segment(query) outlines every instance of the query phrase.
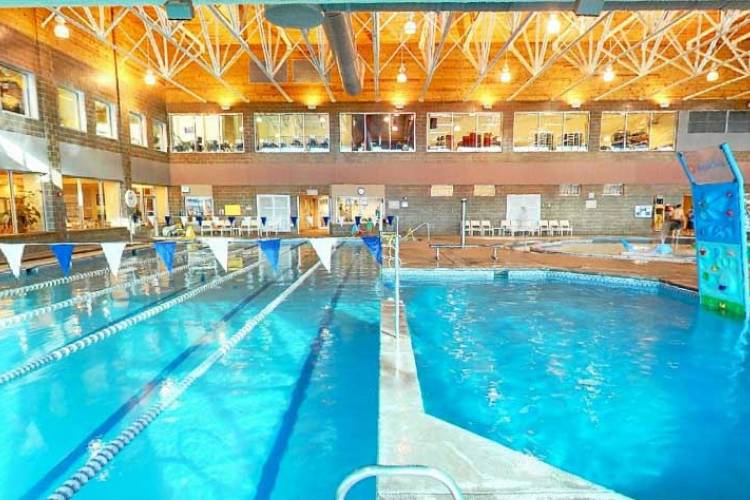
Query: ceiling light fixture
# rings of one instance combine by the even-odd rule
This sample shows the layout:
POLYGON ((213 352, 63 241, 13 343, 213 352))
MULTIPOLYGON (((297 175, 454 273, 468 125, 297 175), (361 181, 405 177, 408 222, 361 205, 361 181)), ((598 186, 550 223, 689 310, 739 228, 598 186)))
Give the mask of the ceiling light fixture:
POLYGON ((605 70, 602 75, 602 78, 604 82, 611 82, 615 79, 616 75, 613 68, 611 64, 608 64, 605 70))
POLYGON ((406 73, 406 69, 404 64, 402 63, 399 68, 399 69, 398 73, 396 77, 396 81, 399 83, 403 83, 407 82, 408 78, 406 73))
POLYGON ((54 31, 54 35, 58 38, 63 39, 68 39, 70 36, 70 30, 66 23, 65 19, 60 16, 56 16, 55 21, 54 31))
POLYGON ((707 73, 706 78, 708 82, 714 82, 718 80, 719 79, 719 75, 718 71, 714 68, 707 73))
POLYGON ((414 14, 410 13, 407 21, 404 25, 404 33, 407 35, 411 35, 415 34, 417 30, 417 26, 415 21, 414 20, 414 14))
POLYGON ((559 33, 561 28, 561 24, 558 18, 557 13, 552 13, 549 18, 547 23, 546 30, 547 28, 547 33, 551 34, 555 34, 559 33))
POLYGON ((508 83, 511 81, 512 77, 508 66, 506 61, 503 67, 500 74, 500 81, 503 83, 508 83))
POLYGON ((146 73, 144 77, 144 81, 147 85, 151 86, 155 85, 157 80, 155 75, 151 68, 149 68, 146 73))

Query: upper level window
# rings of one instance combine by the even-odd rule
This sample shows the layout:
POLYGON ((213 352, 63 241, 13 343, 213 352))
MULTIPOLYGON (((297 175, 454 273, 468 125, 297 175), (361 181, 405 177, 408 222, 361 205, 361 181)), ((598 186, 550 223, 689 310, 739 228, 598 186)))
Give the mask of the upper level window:
POLYGON ((600 149, 606 151, 675 151, 677 113, 673 112, 603 112, 602 117, 600 143, 600 149))
POLYGON ((413 152, 415 148, 415 113, 341 113, 340 118, 340 152, 360 152, 364 151, 383 152, 389 151, 404 152, 413 152))
POLYGON ((34 80, 31 74, 16 70, 0 64, 0 110, 7 112, 25 116, 31 116, 35 114, 32 112, 33 102, 32 96, 34 93, 34 80))
POLYGON ((575 184, 568 183, 564 184, 560 184, 559 189, 559 196, 581 196, 581 188, 582 188, 581 184, 575 184))
POLYGON ((750 111, 728 111, 727 132, 729 133, 750 133, 750 111))
POLYGON ((115 117, 114 106, 107 102, 99 100, 94 100, 96 127, 96 135, 113 139, 116 138, 117 132, 116 122, 115 117))
POLYGON ((166 123, 160 120, 154 119, 152 123, 152 127, 153 145, 154 149, 164 152, 168 151, 167 138, 167 128, 166 123))
POLYGON ((515 152, 529 152, 552 151, 568 152, 573 151, 588 151, 588 132, 589 116, 587 112, 545 112, 537 113, 514 113, 513 148, 515 152))
POLYGON ((172 137, 171 152, 209 152, 213 153, 230 152, 244 152, 243 119, 243 114, 170 114, 170 125, 172 137))
POLYGON ((146 119, 144 115, 134 112, 129 112, 128 121, 129 119, 129 124, 130 140, 131 144, 140 146, 147 147, 146 124, 146 119))
POLYGON ((324 113, 267 113, 265 114, 255 114, 255 143, 257 152, 330 152, 329 115, 324 113))
POLYGON ((474 151, 493 152, 502 152, 502 113, 428 113, 427 151, 449 151, 470 152, 474 151))
POLYGON ((84 100, 84 95, 82 92, 63 87, 58 87, 58 104, 59 122, 60 126, 82 132, 86 132, 86 120, 84 100))

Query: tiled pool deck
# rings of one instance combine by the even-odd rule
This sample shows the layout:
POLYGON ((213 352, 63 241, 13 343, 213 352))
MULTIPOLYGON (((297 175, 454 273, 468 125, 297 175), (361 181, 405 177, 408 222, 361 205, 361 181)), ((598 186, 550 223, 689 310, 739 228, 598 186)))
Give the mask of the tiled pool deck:
MULTIPOLYGON (((378 463, 390 465, 425 465, 434 467, 448 474, 455 480, 467 499, 619 499, 623 496, 544 463, 533 457, 516 451, 425 413, 419 383, 414 354, 403 307, 400 316, 400 335, 397 341, 394 335, 394 301, 384 301, 381 305, 378 463)), ((378 480, 378 498, 384 500, 439 500, 451 498, 443 486, 432 479, 406 478, 386 478, 378 480)))

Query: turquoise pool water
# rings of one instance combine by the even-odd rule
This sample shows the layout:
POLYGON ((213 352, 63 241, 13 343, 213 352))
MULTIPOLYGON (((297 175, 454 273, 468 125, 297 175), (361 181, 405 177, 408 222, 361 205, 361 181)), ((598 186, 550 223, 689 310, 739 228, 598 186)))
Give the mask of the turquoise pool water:
MULTIPOLYGON (((337 485, 351 470, 377 461, 378 302, 380 293, 377 267, 367 250, 358 245, 344 246, 334 253, 332 274, 319 268, 255 330, 184 392, 175 404, 163 412, 77 494, 82 498, 238 498, 271 499, 332 498, 337 485)), ((233 279, 101 341, 0 386, 0 437, 4 444, 0 453, 0 498, 34 498, 46 496, 84 464, 96 447, 113 439, 174 387, 257 313, 318 261, 310 247, 284 244, 278 273, 264 263, 233 279)), ((92 302, 58 310, 0 330, 0 372, 4 372, 111 324, 168 301, 215 279, 214 273, 179 272, 101 297, 92 302)), ((156 264, 148 264, 115 280, 102 276, 0 300, 3 318, 119 282, 157 272, 156 264)), ((74 272, 105 266, 101 257, 74 263, 74 272)), ((52 266, 24 279, 34 283, 58 276, 52 266)), ((249 266, 259 261, 257 250, 247 250, 235 266, 249 266)), ((372 498, 373 484, 362 484, 351 498, 372 498)))
POLYGON ((750 490, 750 362, 745 323, 728 319, 699 308, 694 298, 672 293, 571 282, 530 279, 517 281, 498 278, 494 280, 403 280, 402 296, 406 302, 422 391, 427 412, 624 494, 643 499, 746 499, 750 490))

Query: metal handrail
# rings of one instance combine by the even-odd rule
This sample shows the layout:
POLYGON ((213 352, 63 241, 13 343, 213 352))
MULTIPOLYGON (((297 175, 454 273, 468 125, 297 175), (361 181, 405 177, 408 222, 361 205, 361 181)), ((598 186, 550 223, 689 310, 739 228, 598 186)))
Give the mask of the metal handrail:
POLYGON ((431 478, 436 480, 443 484, 449 492, 454 500, 463 500, 464 498, 455 481, 447 474, 433 467, 418 465, 370 465, 355 470, 346 477, 340 484, 336 493, 336 500, 345 500, 350 489, 359 482, 370 477, 383 476, 418 476, 431 478))
POLYGON ((415 227, 409 228, 404 237, 404 241, 410 237, 414 240, 416 240, 415 233, 420 229, 426 225, 427 231, 427 238, 428 242, 431 241, 431 224, 428 222, 423 222, 415 227))

